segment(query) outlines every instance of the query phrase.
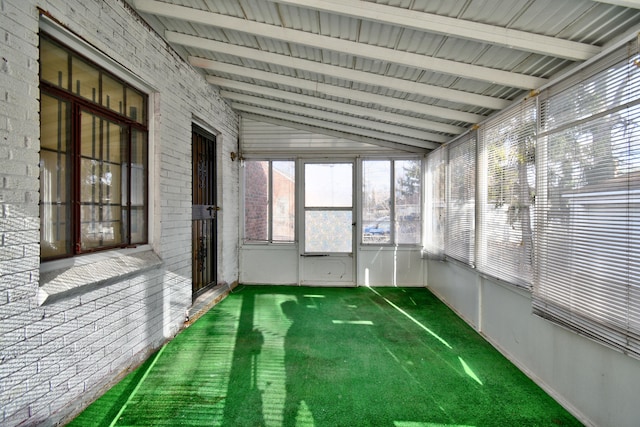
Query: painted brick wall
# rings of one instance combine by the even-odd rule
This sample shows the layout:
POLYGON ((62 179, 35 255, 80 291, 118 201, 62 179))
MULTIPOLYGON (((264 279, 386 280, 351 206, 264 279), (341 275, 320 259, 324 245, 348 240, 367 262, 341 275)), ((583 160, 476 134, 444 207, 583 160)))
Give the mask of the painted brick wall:
POLYGON ((239 162, 231 160, 230 152, 237 151, 237 117, 214 89, 182 60, 120 0, 0 0, 0 426, 52 424, 68 416, 90 401, 112 380, 178 331, 184 319, 185 310, 191 303, 191 125, 194 118, 220 133, 218 139, 220 216, 219 281, 234 282, 238 276, 238 178, 239 162), (123 280, 114 280, 92 290, 39 306, 37 297, 40 279, 39 242, 39 175, 38 7, 98 50, 126 68, 157 91, 153 97, 152 158, 152 246, 163 262, 161 266, 123 280))

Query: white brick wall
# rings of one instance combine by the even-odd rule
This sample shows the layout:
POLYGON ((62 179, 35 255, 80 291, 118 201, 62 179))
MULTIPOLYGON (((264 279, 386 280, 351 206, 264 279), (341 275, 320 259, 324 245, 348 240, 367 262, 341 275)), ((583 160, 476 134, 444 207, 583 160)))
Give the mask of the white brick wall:
POLYGON ((238 162, 231 162, 230 151, 237 151, 237 117, 211 86, 184 62, 120 0, 0 0, 0 426, 52 424, 77 410, 98 394, 107 383, 178 331, 182 324, 185 310, 191 303, 191 128, 193 116, 219 133, 219 204, 223 207, 219 219, 219 280, 231 283, 238 278, 238 162), (38 8, 43 10, 94 47, 129 70, 157 92, 150 98, 154 106, 152 133, 153 248, 163 261, 162 266, 122 280, 109 282, 92 291, 82 292, 39 306, 37 298, 40 276, 39 270, 38 165, 39 161, 38 8))

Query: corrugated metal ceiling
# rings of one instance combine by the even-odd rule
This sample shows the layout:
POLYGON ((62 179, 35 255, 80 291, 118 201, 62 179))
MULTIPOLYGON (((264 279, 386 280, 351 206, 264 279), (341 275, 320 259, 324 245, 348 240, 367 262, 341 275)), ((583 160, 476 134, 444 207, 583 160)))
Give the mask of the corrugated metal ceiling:
POLYGON ((385 146, 416 148, 431 149, 455 137, 494 112, 506 107, 569 68, 596 55, 621 36, 640 31, 640 6, 629 0, 459 0, 161 0, 127 0, 187 61, 210 78, 237 111, 254 119, 265 117, 295 128, 360 140, 364 136, 385 146))

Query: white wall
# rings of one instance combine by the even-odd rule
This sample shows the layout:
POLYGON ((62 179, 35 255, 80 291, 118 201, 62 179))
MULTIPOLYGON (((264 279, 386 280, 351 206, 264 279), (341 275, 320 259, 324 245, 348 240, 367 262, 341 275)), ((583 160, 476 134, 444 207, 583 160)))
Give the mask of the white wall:
POLYGON ((423 274, 421 254, 420 250, 416 248, 405 247, 371 246, 360 246, 357 256, 357 272, 358 270, 357 282, 358 286, 401 286, 405 287, 416 286, 423 286, 424 281, 423 274))
POLYGON ((238 118, 215 89, 177 55, 122 0, 0 0, 0 33, 2 40, 0 71, 0 425, 54 423, 86 405, 106 384, 177 332, 183 324, 185 311, 191 304, 191 127, 194 119, 219 134, 219 193, 222 209, 220 219, 219 280, 231 283, 238 279, 238 162, 231 162, 229 153, 237 150, 238 118), (63 273, 91 283, 44 299, 41 286, 54 284, 52 277, 67 277, 41 271, 39 256, 39 132, 38 47, 39 7, 100 55, 121 66, 151 90, 151 160, 150 177, 152 241, 140 267, 135 267, 136 256, 126 251, 116 254, 117 262, 132 261, 133 273, 124 277, 115 274, 97 282, 89 276, 103 274, 112 261, 102 256, 77 257, 85 266, 68 266, 63 273))
POLYGON ((604 427, 638 426, 640 419, 640 407, 637 400, 640 395, 640 361, 555 325, 532 314, 530 293, 515 289, 510 285, 481 277, 474 270, 454 263, 429 260, 426 266, 428 287, 470 324, 480 331, 488 340, 562 404, 587 424, 604 427))
POLYGON ((244 284, 262 284, 285 285, 295 285, 299 284, 298 271, 298 266, 299 254, 297 245, 274 245, 246 244, 242 246, 240 253, 240 282, 244 284))

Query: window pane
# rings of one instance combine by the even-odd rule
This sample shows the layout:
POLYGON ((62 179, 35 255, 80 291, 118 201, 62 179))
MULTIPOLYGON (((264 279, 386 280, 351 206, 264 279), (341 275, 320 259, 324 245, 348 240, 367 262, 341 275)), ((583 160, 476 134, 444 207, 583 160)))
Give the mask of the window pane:
POLYGON ((72 89, 73 93, 94 102, 99 102, 99 71, 93 66, 83 61, 76 57, 72 57, 72 89))
POLYGON ((40 123, 41 135, 41 149, 48 149, 63 152, 67 150, 69 139, 69 133, 70 122, 69 117, 70 107, 69 103, 43 94, 41 98, 41 119, 40 123))
POLYGON ((333 163, 331 164, 305 164, 305 207, 352 207, 352 163, 333 163))
POLYGON ((535 152, 536 138, 536 117, 535 100, 528 100, 519 108, 497 116, 480 130, 481 152, 486 172, 481 185, 480 218, 477 225, 480 233, 479 249, 476 255, 478 267, 483 272, 522 287, 529 287, 533 278, 533 233, 535 225, 534 210, 536 182, 535 152))
POLYGON ((69 65, 69 54, 61 48, 47 39, 41 38, 40 43, 40 56, 41 80, 46 81, 56 86, 69 90, 69 75, 68 71, 69 65))
POLYGON ((474 133, 470 134, 455 143, 448 146, 448 191, 446 235, 445 251, 446 255, 468 264, 474 264, 475 222, 476 144, 474 133))
POLYGON ((126 88, 126 102, 127 108, 126 115, 131 119, 137 122, 142 124, 146 124, 146 106, 145 97, 138 92, 130 88, 126 88))
POLYGON ((69 104, 47 95, 41 95, 41 144, 40 167, 40 207, 41 229, 41 257, 50 257, 71 254, 70 203, 70 157, 68 151, 69 139, 69 104))
POLYGON ((122 83, 103 73, 102 80, 102 105, 107 108, 120 114, 124 114, 124 87, 122 83))
POLYGON ((420 242, 421 238, 421 160, 394 160, 395 176, 395 216, 397 227, 397 243, 402 244, 416 244, 420 242))
POLYGON ((363 181, 362 214, 363 225, 362 232, 362 243, 389 243, 391 240, 391 160, 369 160, 363 162, 363 181))
POLYGON ((121 211, 119 207, 113 207, 94 205, 85 205, 81 207, 81 246, 82 250, 95 249, 95 248, 115 246, 124 242, 121 217, 121 211))
POLYGON ((426 162, 426 184, 425 193, 427 210, 425 223, 426 227, 425 249, 431 254, 437 256, 442 256, 444 249, 444 231, 446 220, 446 147, 441 147, 430 153, 426 162))
POLYGON ((67 154, 43 150, 41 154, 40 167, 40 175, 41 189, 40 193, 41 237, 41 252, 43 257, 49 257, 67 254, 71 252, 70 229, 69 221, 70 217, 70 205, 68 199, 70 178, 69 180, 68 158, 67 154))
POLYGON ((272 183, 272 198, 273 202, 272 211, 273 212, 272 237, 272 241, 294 241, 295 232, 294 228, 295 220, 295 165, 293 161, 273 161, 272 166, 272 183))
POLYGON ((268 241, 269 204, 269 161, 251 161, 247 160, 244 164, 245 186, 245 240, 254 241, 268 241))
POLYGON ((118 161, 121 157, 121 147, 125 145, 123 139, 125 132, 121 126, 83 111, 81 118, 81 133, 80 137, 81 157, 80 168, 81 236, 81 247, 85 249, 116 245, 124 242, 121 223, 122 179, 122 167, 118 161))
MULTIPOLYGON (((143 243, 147 241, 146 225, 147 223, 147 212, 146 208, 147 200, 147 178, 148 172, 147 133, 139 130, 133 130, 131 137, 131 225, 131 243, 143 243)), ((123 182, 122 188, 123 192, 123 200, 122 205, 126 207, 126 191, 128 186, 126 184, 126 170, 122 170, 123 182)))
POLYGON ((305 212, 305 252, 311 253, 318 252, 333 252, 352 253, 352 211, 346 211, 314 210, 305 212))

